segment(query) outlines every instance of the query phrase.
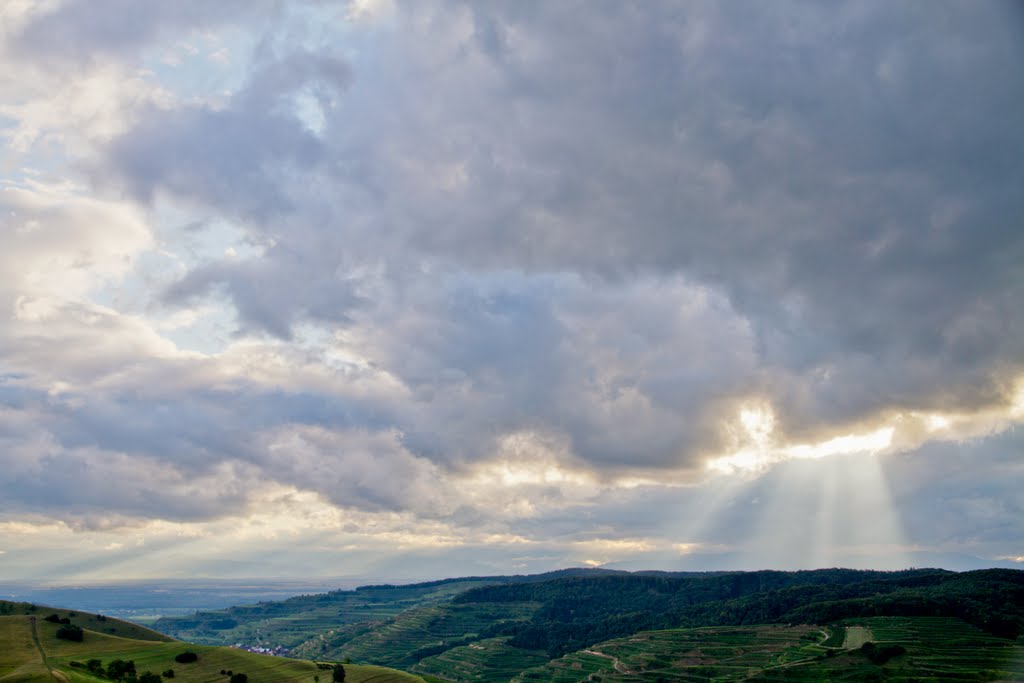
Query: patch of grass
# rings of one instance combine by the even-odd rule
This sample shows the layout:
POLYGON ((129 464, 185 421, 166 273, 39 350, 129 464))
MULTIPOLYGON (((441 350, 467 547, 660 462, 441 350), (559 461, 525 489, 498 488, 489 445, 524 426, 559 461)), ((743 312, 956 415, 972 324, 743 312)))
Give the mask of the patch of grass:
POLYGON ((843 647, 850 650, 860 648, 866 643, 872 640, 872 635, 871 630, 863 626, 851 625, 845 628, 845 637, 843 643, 843 647))

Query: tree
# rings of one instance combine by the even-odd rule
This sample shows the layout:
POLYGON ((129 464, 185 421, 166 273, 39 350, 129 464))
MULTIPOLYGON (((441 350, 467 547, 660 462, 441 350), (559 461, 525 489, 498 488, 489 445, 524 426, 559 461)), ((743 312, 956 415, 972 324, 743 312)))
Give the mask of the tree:
POLYGON ((112 680, 117 681, 123 680, 130 674, 134 675, 136 671, 134 660, 125 661, 120 659, 115 659, 108 663, 106 670, 106 677, 112 680))
POLYGON ((247 683, 248 679, 247 675, 244 673, 234 673, 230 679, 230 683, 247 683))
POLYGON ((66 624, 62 624, 58 629, 56 633, 56 637, 62 639, 71 641, 80 642, 83 640, 83 631, 81 627, 74 625, 66 624))
POLYGON ((175 661, 179 663, 192 663, 198 661, 198 655, 194 652, 190 651, 186 651, 180 653, 175 656, 175 661))
POLYGON ((344 683, 346 675, 346 672, 343 665, 337 663, 332 669, 332 681, 335 683, 344 683))

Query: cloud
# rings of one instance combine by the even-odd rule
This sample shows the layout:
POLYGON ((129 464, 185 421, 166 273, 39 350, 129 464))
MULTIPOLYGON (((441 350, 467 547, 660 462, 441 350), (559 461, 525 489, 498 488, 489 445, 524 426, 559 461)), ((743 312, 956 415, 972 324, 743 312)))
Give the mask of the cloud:
MULTIPOLYGON (((14 15, 2 37, 8 97, 0 109, 18 172, 0 188, 3 406, 10 473, 0 484, 17 514, 43 514, 47 481, 56 514, 90 528, 165 520, 212 529, 271 505, 325 508, 334 534, 341 511, 394 541, 404 523, 442 547, 518 538, 533 555, 601 561, 688 545, 741 549, 763 509, 751 503, 798 489, 770 518, 787 531, 843 466, 856 475, 854 451, 873 452, 870 485, 890 480, 895 513, 878 521, 901 553, 920 543, 973 547, 997 557, 1016 537, 1014 496, 987 478, 1020 479, 988 450, 1021 419, 1024 232, 1020 231, 1023 133, 1012 114, 1024 105, 1019 13, 1008 5, 850 3, 831 6, 489 4, 439 1, 410 4, 356 3, 333 14, 325 7, 186 3, 165 7, 65 2, 14 15), (170 67, 158 58, 199 36, 197 54, 230 54, 229 73, 206 79, 189 59, 170 67), (981 462, 976 483, 934 481, 927 468, 960 472, 953 450, 981 462), (720 487, 706 465, 722 457, 755 465, 720 487), (902 489, 906 481, 930 481, 965 524, 938 513, 920 488, 902 489), (229 330, 212 344, 190 344, 202 325, 229 330), (700 528, 672 529, 663 518, 705 518, 700 528), (924 511, 944 521, 934 534, 923 527, 924 511), (994 536, 968 529, 998 519, 994 536)), ((837 520, 834 528, 866 547, 871 539, 837 520)), ((880 497, 833 510, 840 520, 880 497)), ((821 545, 808 563, 846 552, 821 545)))
POLYGON ((57 59, 70 62, 81 62, 102 57, 134 55, 166 36, 192 29, 208 30, 218 25, 241 20, 248 15, 264 13, 273 8, 270 2, 228 2, 213 4, 189 1, 169 6, 141 5, 121 0, 104 0, 98 3, 79 0, 43 3, 21 24, 8 49, 36 59, 57 59))
MULTIPOLYGON (((470 8, 458 4, 410 9, 393 32, 380 34, 372 75, 333 89, 345 106, 324 109, 326 131, 320 139, 290 114, 273 114, 246 102, 277 101, 296 88, 271 76, 253 76, 256 100, 241 92, 225 110, 171 110, 113 143, 108 163, 142 197, 160 189, 250 218, 253 240, 275 244, 258 263, 201 265, 171 291, 179 301, 219 283, 229 291, 247 326, 286 338, 300 321, 344 325, 367 264, 383 264, 391 285, 414 290, 429 286, 434 274, 415 276, 416 262, 439 263, 465 271, 578 272, 615 282, 645 270, 679 273, 722 294, 753 329, 763 365, 781 376, 769 393, 782 426, 798 435, 892 409, 964 410, 1007 401, 1005 377, 1020 374, 1019 285, 1011 274, 1023 245, 1011 218, 1021 210, 1014 187, 1023 170, 1007 151, 1024 143, 1003 115, 1024 98, 1005 70, 1019 47, 1000 5, 983 10, 867 7, 796 15, 786 6, 753 9, 652 7, 579 13, 562 8, 470 8), (951 15, 971 29, 948 41, 943 22, 951 15), (568 23, 584 27, 564 38, 568 23)), ((296 83, 321 78, 293 66, 296 83)))

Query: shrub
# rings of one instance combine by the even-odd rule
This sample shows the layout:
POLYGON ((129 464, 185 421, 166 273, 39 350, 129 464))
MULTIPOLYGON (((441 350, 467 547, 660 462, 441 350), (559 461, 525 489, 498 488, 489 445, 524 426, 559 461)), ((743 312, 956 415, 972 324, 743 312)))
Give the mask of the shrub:
POLYGON ((181 663, 192 663, 198 661, 198 655, 194 652, 190 651, 186 651, 178 654, 174 658, 176 662, 181 663))
POLYGON ((130 674, 134 675, 136 671, 134 660, 125 661, 120 659, 115 659, 108 663, 106 669, 105 676, 110 679, 116 681, 122 680, 130 674))
POLYGON ((162 683, 162 677, 150 671, 146 671, 141 674, 138 678, 138 683, 162 683))
POLYGON ((60 617, 56 614, 50 614, 49 616, 45 617, 45 621, 52 623, 61 623, 60 617))
POLYGON ((230 683, 247 683, 248 679, 247 675, 244 673, 237 673, 232 675, 230 679, 230 683))
POLYGON ((173 678, 175 677, 175 673, 173 669, 168 669, 161 674, 165 678, 173 678))
POLYGON ((871 662, 877 665, 885 664, 890 659, 903 654, 907 651, 902 645, 889 645, 879 646, 870 641, 863 644, 861 648, 861 652, 866 655, 871 662))
POLYGON ((79 626, 67 624, 62 624, 56 633, 57 638, 72 641, 79 642, 83 641, 83 630, 79 626))

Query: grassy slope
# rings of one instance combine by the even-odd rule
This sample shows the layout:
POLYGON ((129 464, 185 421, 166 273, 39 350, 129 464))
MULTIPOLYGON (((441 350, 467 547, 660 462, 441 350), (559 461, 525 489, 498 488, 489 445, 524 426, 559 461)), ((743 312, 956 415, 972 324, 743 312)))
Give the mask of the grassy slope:
MULTIPOLYGON (((71 666, 72 661, 84 662, 92 658, 100 659, 105 664, 115 659, 134 660, 138 672, 149 671, 160 673, 168 669, 175 669, 175 680, 184 683, 223 683, 227 680, 220 670, 248 673, 250 683, 313 683, 316 675, 323 681, 330 681, 330 672, 319 669, 313 662, 257 654, 231 648, 195 645, 169 639, 137 640, 86 630, 83 642, 72 642, 56 638, 58 625, 35 619, 39 643, 46 657, 45 663, 32 637, 31 615, 0 616, 0 683, 53 683, 56 677, 49 673, 53 670, 70 683, 110 683, 104 679, 92 676, 81 668, 71 666), (185 651, 193 651, 199 655, 199 660, 191 665, 174 662, 175 655, 185 651)), ((377 666, 346 665, 347 683, 424 683, 418 676, 377 666)), ((39 609, 41 613, 48 614, 54 611, 39 609)), ((109 621, 100 623, 109 628, 109 621)))
POLYGON ((0 681, 7 683, 19 683, 37 680, 52 680, 32 639, 29 616, 1 616, 0 621, 0 681))
POLYGON ((18 615, 35 616, 41 624, 48 615, 55 614, 61 618, 69 618, 72 624, 100 633, 139 640, 147 640, 161 642, 172 641, 171 637, 149 628, 129 622, 90 613, 56 608, 28 603, 4 601, 0 599, 0 615, 14 616, 18 615))

